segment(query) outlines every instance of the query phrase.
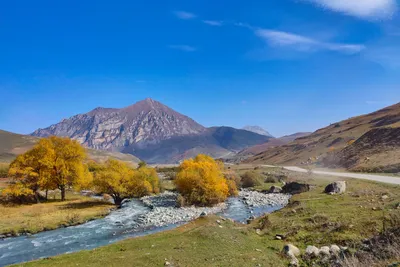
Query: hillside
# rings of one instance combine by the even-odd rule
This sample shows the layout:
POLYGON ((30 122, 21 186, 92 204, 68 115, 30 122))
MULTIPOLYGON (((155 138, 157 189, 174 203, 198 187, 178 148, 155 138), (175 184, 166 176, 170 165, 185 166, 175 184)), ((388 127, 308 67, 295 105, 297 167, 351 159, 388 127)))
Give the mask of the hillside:
POLYGON ((295 139, 309 135, 312 133, 304 132, 299 132, 301 133, 297 133, 290 135, 285 136, 278 138, 272 138, 267 141, 267 142, 253 146, 247 148, 234 155, 228 159, 227 160, 227 161, 232 162, 240 162, 247 159, 248 158, 263 152, 271 148, 281 146, 289 143, 295 140, 295 139))
POLYGON ((192 157, 201 152, 216 157, 224 157, 231 154, 236 153, 245 148, 266 142, 271 138, 248 131, 226 127, 216 127, 208 128, 204 127, 188 117, 179 113, 157 101, 148 98, 123 109, 105 108, 97 108, 85 114, 80 114, 60 122, 45 129, 39 129, 31 135, 36 136, 48 136, 52 135, 67 136, 76 140, 88 148, 122 152, 134 155, 150 163, 174 163, 186 158, 192 157))
MULTIPOLYGON (((38 137, 34 137, 30 136, 17 134, 1 130, 0 131, 0 162, 11 162, 16 156, 25 152, 33 147, 39 139, 38 137)), ((129 162, 138 163, 140 160, 132 155, 115 152, 103 151, 101 150, 87 149, 88 154, 91 159, 98 161, 104 161, 109 158, 113 158, 124 161, 129 162)))
POLYGON ((387 170, 395 171, 397 169, 389 166, 397 166, 400 162, 400 153, 398 143, 400 137, 398 130, 400 126, 400 103, 369 114, 351 118, 331 125, 321 129, 305 137, 301 137, 290 143, 282 146, 270 148, 246 160, 246 162, 288 165, 317 165, 327 167, 342 167, 354 170, 387 170))

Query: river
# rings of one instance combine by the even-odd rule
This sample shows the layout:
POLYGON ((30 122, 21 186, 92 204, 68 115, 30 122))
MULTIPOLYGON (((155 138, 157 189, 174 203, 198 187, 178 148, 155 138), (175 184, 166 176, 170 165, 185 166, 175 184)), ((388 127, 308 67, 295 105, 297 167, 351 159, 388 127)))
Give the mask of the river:
MULTIPOLYGON (((175 228, 186 222, 182 222, 159 227, 153 226, 141 227, 138 222, 141 217, 152 210, 144 205, 142 201, 138 200, 133 200, 124 204, 122 208, 112 212, 104 218, 88 222, 81 225, 42 232, 31 236, 23 236, 4 239, 0 241, 0 266, 4 266, 53 256, 68 253, 92 249, 110 244, 127 238, 147 235, 175 228)), ((283 207, 283 205, 267 205, 251 208, 243 203, 240 198, 228 198, 226 209, 218 214, 224 217, 232 219, 238 222, 245 223, 250 216, 259 216, 265 213, 270 213, 283 207)))

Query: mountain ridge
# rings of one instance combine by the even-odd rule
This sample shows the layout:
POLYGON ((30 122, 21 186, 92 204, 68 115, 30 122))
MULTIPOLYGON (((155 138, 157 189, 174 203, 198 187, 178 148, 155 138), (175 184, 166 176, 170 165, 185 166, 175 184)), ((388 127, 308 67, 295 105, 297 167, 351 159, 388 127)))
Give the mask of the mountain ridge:
POLYGON ((247 147, 266 142, 269 137, 244 130, 227 127, 214 127, 206 128, 190 118, 153 99, 148 98, 131 105, 120 109, 99 107, 84 114, 79 114, 43 129, 38 129, 30 135, 44 137, 52 135, 69 137, 76 140, 86 147, 103 150, 115 151, 132 154, 151 163, 167 163, 176 162, 193 155, 196 151, 218 157, 237 152, 247 147))

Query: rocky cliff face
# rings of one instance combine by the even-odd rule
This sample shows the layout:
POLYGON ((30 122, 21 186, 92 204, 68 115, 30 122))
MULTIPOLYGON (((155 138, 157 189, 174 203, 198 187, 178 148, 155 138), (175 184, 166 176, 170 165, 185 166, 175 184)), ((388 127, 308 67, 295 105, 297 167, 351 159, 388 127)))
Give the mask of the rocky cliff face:
POLYGON ((204 132, 205 128, 191 119, 177 112, 158 102, 151 99, 146 99, 131 106, 122 109, 102 108, 97 108, 86 114, 80 114, 64 120, 45 129, 39 129, 32 134, 33 136, 44 137, 52 135, 61 136, 67 136, 76 140, 88 147, 96 149, 113 150, 121 151, 125 147, 135 145, 143 148, 149 144, 155 144, 175 136, 195 135, 204 132))

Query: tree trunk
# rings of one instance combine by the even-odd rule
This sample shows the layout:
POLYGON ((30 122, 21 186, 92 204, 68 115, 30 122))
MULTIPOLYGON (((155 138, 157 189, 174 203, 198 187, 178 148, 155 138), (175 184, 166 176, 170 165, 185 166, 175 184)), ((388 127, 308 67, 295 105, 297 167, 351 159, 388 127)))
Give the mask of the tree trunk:
POLYGON ((35 199, 37 203, 40 203, 40 196, 38 191, 36 189, 34 196, 35 194, 35 199))
POLYGON ((64 186, 60 186, 61 194, 61 201, 65 201, 65 186, 63 185, 64 186))
POLYGON ((119 196, 117 196, 113 195, 114 203, 117 207, 117 208, 121 208, 121 203, 122 205, 123 198, 122 198, 119 196))
POLYGON ((46 189, 45 194, 45 198, 47 202, 48 200, 48 189, 46 189))

